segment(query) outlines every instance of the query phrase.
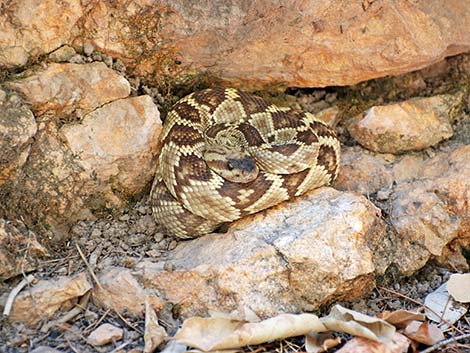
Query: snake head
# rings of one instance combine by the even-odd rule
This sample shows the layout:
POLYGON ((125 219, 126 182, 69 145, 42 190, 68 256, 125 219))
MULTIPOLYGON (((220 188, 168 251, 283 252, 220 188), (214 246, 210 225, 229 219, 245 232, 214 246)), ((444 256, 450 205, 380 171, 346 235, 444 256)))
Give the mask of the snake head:
POLYGON ((254 158, 246 151, 240 150, 242 151, 235 150, 222 146, 209 146, 204 153, 204 158, 209 168, 226 180, 237 183, 247 183, 256 179, 258 175, 259 171, 258 167, 254 158))

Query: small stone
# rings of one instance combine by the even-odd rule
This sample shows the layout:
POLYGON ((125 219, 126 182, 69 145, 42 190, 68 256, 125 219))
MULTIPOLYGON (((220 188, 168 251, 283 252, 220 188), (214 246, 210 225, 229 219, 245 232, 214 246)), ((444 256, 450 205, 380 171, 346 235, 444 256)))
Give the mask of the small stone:
POLYGON ((130 219, 130 215, 129 214, 125 214, 119 217, 120 222, 121 221, 126 222, 130 219))
POLYGON ((323 121, 329 125, 329 126, 334 127, 338 122, 339 108, 335 106, 329 108, 319 111, 321 112, 316 113, 315 116, 323 121))
POLYGON ((95 49, 93 44, 89 41, 86 41, 83 47, 83 51, 85 55, 89 56, 93 53, 94 49, 95 49))
POLYGON ((89 322, 93 322, 97 320, 99 316, 98 315, 98 314, 90 310, 86 310, 84 314, 84 318, 89 322))
POLYGON ((141 214, 143 215, 147 214, 147 207, 143 206, 139 206, 141 207, 138 207, 137 211, 141 214))
POLYGON ((106 323, 101 325, 90 334, 87 339, 88 343, 94 346, 100 346, 104 345, 113 341, 117 341, 121 339, 123 334, 123 329, 114 326, 108 323, 106 323))
POLYGON ((49 59, 54 62, 66 62, 70 60, 76 53, 75 49, 70 46, 66 45, 59 48, 50 54, 49 55, 49 59))
POLYGON ((390 188, 385 190, 379 190, 377 193, 377 197, 376 197, 378 201, 385 201, 389 199, 391 192, 390 188))
POLYGON ((69 60, 70 63, 77 64, 81 64, 85 63, 84 58, 79 54, 74 54, 69 60))
POLYGON ((101 230, 96 228, 92 230, 91 237, 93 238, 97 238, 101 237, 102 232, 101 231, 101 230))

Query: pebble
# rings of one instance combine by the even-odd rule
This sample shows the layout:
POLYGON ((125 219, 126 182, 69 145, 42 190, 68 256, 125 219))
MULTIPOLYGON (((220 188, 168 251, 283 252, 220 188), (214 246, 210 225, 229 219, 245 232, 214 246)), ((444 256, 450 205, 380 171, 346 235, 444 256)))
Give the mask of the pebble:
POLYGON ((123 329, 112 325, 107 323, 101 325, 90 334, 87 339, 88 343, 94 346, 101 346, 111 342, 111 341, 116 340, 116 341, 121 339, 123 335, 123 329))

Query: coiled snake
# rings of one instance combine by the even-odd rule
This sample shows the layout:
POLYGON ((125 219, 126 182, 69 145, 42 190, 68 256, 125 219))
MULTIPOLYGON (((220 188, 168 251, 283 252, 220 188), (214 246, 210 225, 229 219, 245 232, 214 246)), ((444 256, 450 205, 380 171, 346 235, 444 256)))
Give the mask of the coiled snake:
POLYGON ((195 92, 177 102, 168 115, 162 132, 162 145, 156 177, 151 190, 151 204, 156 221, 164 226, 172 234, 181 238, 191 238, 211 232, 222 224, 265 209, 315 188, 331 183, 338 175, 340 159, 340 144, 333 130, 313 115, 303 111, 279 107, 268 103, 261 98, 235 89, 217 88, 195 92))

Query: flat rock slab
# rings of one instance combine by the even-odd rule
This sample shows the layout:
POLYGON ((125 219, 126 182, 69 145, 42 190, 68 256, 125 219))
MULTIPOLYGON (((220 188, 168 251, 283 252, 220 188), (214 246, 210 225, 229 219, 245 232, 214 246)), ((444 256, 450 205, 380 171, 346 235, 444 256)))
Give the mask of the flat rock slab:
MULTIPOLYGON (((72 307, 72 302, 83 295, 93 287, 86 277, 85 272, 77 275, 69 277, 60 277, 48 280, 40 280, 35 284, 21 292, 15 299, 12 311, 9 317, 12 322, 22 322, 30 325, 34 325, 42 321, 50 319, 57 311, 72 307)), ((0 301, 4 304, 6 300, 3 296, 0 301)))
MULTIPOLYGON (((384 223, 380 217, 380 211, 365 198, 356 194, 340 192, 326 187, 317 190, 293 203, 284 204, 234 223, 226 234, 212 234, 193 240, 180 243, 169 255, 169 261, 154 262, 146 258, 140 263, 133 274, 138 281, 133 283, 138 287, 143 285, 168 304, 177 305, 179 314, 184 317, 207 314, 214 311, 229 313, 232 317, 240 319, 265 318, 284 312, 312 310, 329 301, 343 297, 356 298, 373 287, 375 276, 383 273, 390 262, 384 223)), ((116 276, 116 271, 107 270, 102 272, 100 280, 106 291, 116 292, 112 278, 116 276)), ((106 293, 99 294, 101 298, 107 298, 106 293)), ((137 287, 132 293, 142 292, 137 287)), ((146 296, 139 296, 142 301, 146 296)), ((129 301, 122 297, 123 302, 129 301)))

